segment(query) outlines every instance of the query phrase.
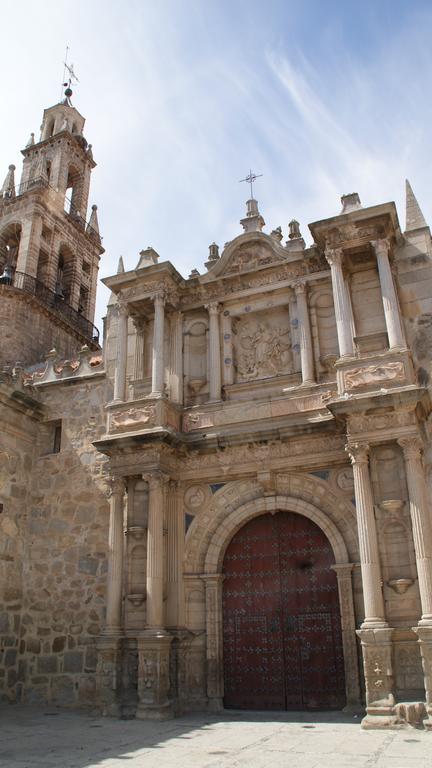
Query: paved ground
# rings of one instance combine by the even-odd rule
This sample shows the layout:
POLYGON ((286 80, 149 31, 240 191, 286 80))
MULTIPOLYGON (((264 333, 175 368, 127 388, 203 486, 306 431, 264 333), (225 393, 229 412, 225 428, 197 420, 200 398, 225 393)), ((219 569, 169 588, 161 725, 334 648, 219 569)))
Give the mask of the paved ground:
POLYGON ((220 715, 196 714, 161 723, 104 719, 80 713, 45 707, 12 706, 0 708, 0 768, 233 768, 432 768, 432 733, 411 729, 389 732, 361 731, 358 718, 334 714, 314 716, 291 713, 251 713, 225 712, 220 715))

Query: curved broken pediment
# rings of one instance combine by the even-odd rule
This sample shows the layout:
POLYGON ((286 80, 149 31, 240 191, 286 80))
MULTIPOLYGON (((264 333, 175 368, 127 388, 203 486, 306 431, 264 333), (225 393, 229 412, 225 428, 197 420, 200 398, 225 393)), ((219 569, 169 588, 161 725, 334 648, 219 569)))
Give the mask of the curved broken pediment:
POLYGON ((261 232, 254 232, 241 235, 229 243, 224 250, 220 258, 214 264, 206 275, 202 276, 200 281, 204 282, 227 275, 234 275, 261 268, 273 264, 279 264, 286 261, 291 260, 283 247, 272 238, 261 232))

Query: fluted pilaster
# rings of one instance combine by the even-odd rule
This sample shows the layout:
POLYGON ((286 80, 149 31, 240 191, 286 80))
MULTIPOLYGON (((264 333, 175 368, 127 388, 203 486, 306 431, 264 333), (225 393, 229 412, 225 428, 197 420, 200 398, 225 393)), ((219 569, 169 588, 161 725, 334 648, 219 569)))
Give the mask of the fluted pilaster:
POLYGON ((234 382, 234 370, 233 351, 232 328, 232 318, 228 310, 225 310, 222 315, 223 359, 223 383, 229 385, 234 382))
POLYGON ((371 242, 376 254, 381 290, 384 313, 390 349, 399 350, 405 348, 405 342, 399 305, 389 259, 389 243, 387 239, 382 239, 371 242))
POLYGON ((141 380, 144 376, 144 354, 145 336, 146 322, 145 318, 134 318, 133 321, 136 333, 134 363, 134 379, 141 380))
POLYGON ((414 435, 399 439, 398 443, 402 447, 405 460, 406 476, 408 488, 411 520, 416 557, 418 579, 422 610, 421 626, 432 626, 432 524, 430 511, 428 507, 427 492, 421 455, 422 445, 420 438, 414 435))
POLYGON ((171 316, 171 399, 178 404, 183 404, 183 316, 182 312, 178 311, 171 316))
POLYGON ((162 396, 164 389, 164 321, 165 317, 164 313, 165 299, 162 293, 158 293, 153 297, 154 305, 154 321, 153 338, 152 361, 152 396, 162 396))
POLYGON ((353 321, 351 303, 348 294, 348 287, 344 279, 342 263, 343 261, 343 253, 342 249, 326 249, 325 255, 331 269, 331 274, 333 294, 338 341, 340 357, 350 357, 354 355, 354 343, 352 329, 354 324, 353 321))
POLYGON ((294 286, 297 303, 297 312, 299 324, 301 367, 303 384, 310 384, 315 382, 313 349, 311 329, 307 297, 307 286, 305 281, 299 281, 294 286))
POLYGON ((362 443, 347 445, 347 450, 350 456, 353 468, 358 532, 365 614, 362 628, 371 628, 386 627, 384 604, 381 583, 381 569, 380 565, 378 543, 368 456, 369 452, 369 445, 362 443))
POLYGON ((210 381, 210 401, 217 401, 221 399, 221 366, 220 343, 219 320, 219 314, 220 308, 217 303, 211 303, 206 306, 209 313, 209 365, 210 369, 209 373, 210 381))
POLYGON ((163 628, 163 588, 164 566, 163 558, 164 550, 163 533, 164 519, 165 486, 168 478, 160 472, 155 474, 144 474, 143 479, 148 483, 149 493, 148 516, 147 551, 147 576, 146 581, 147 603, 147 627, 153 629, 163 628))
POLYGON ((114 378, 114 401, 124 402, 126 395, 126 381, 127 359, 128 327, 128 314, 127 305, 119 303, 118 312, 117 353, 114 378))
POLYGON ((182 501, 183 491, 178 482, 170 481, 167 511, 167 594, 166 623, 168 627, 179 627, 184 625, 183 565, 185 532, 184 527, 184 513, 182 501))
POLYGON ((114 478, 111 482, 110 512, 108 544, 107 602, 106 634, 118 634, 121 630, 123 558, 124 540, 124 529, 123 525, 125 484, 123 478, 114 478))

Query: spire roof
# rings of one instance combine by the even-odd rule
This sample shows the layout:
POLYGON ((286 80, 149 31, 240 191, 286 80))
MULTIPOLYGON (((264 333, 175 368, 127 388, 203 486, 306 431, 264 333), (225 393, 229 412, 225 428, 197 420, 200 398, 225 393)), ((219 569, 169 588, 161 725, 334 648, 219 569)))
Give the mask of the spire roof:
POLYGON ((428 226, 408 179, 405 180, 406 191, 406 222, 405 231, 407 232, 428 226))
POLYGON ((97 212, 97 205, 93 204, 91 208, 92 212, 91 213, 90 219, 87 225, 86 233, 94 236, 98 239, 100 239, 100 235, 99 228, 97 212))
POLYGON ((10 198, 15 197, 15 180, 14 176, 15 166, 16 165, 10 164, 8 170, 6 177, 2 187, 0 191, 0 197, 5 198, 10 198))

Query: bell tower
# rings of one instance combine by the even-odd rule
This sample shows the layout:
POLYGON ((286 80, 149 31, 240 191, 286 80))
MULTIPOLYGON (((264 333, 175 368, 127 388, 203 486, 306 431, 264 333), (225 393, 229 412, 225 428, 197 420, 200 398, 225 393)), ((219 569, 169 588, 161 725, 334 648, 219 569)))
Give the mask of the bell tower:
POLYGON ((33 132, 22 153, 24 158, 20 183, 15 185, 15 166, 10 165, 0 195, 0 322, 7 330, 0 349, 0 364, 13 364, 18 361, 26 365, 32 365, 43 359, 53 346, 61 356, 70 357, 84 344, 98 348, 98 330, 93 326, 99 259, 104 251, 100 238, 96 205, 92 205, 90 215, 88 209, 91 172, 96 165, 91 146, 83 136, 85 120, 70 101, 71 87, 65 90, 65 100, 44 110, 39 141, 35 141, 33 132))

